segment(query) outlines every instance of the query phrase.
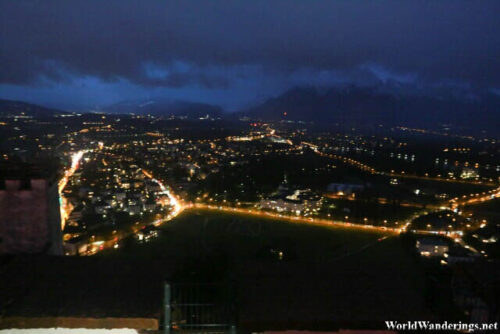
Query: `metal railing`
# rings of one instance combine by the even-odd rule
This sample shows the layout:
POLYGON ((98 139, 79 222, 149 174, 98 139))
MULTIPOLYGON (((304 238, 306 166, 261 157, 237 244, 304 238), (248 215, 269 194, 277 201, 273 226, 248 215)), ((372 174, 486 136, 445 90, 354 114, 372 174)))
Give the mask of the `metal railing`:
POLYGON ((164 334, 171 334, 172 332, 195 333, 236 333, 235 320, 234 293, 231 286, 226 284, 210 283, 184 283, 180 284, 172 283, 165 283, 164 288, 164 334))

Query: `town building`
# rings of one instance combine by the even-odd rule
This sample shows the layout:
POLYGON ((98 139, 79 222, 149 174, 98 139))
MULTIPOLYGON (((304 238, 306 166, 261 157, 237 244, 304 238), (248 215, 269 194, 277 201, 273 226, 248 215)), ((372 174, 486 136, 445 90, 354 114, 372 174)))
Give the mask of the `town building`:
POLYGON ((416 247, 421 256, 436 257, 442 257, 448 252, 449 248, 448 243, 442 239, 438 238, 425 237, 416 241, 416 247))
POLYGON ((323 202, 323 198, 309 189, 290 189, 288 182, 287 175, 285 174, 283 182, 279 186, 277 191, 274 195, 259 201, 258 206, 262 209, 275 210, 273 211, 289 213, 299 215, 309 215, 318 212, 321 207, 323 202))

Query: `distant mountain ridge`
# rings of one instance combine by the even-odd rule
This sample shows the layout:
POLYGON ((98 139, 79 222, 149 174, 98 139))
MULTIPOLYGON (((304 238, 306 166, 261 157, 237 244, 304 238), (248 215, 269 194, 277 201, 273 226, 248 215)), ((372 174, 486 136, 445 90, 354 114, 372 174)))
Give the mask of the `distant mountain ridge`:
POLYGON ((500 98, 490 95, 479 100, 451 97, 437 97, 409 95, 399 95, 379 91, 373 88, 363 88, 357 87, 318 89, 311 87, 298 87, 287 91, 279 96, 268 100, 256 107, 245 110, 241 114, 254 119, 269 120, 283 120, 325 122, 337 122, 341 121, 358 122, 368 122, 390 124, 422 125, 432 123, 449 123, 461 125, 469 125, 488 126, 492 124, 498 124, 500 113, 500 98))
POLYGON ((39 105, 25 102, 12 100, 0 99, 0 116, 6 117, 7 116, 19 116, 23 114, 27 116, 36 117, 53 117, 58 114, 67 114, 67 112, 56 109, 44 107, 39 105))
POLYGON ((208 104, 174 100, 152 99, 147 100, 125 101, 103 107, 99 110, 107 113, 126 114, 133 114, 163 116, 185 116, 189 118, 200 118, 204 117, 217 118, 222 116, 222 108, 218 106, 208 104))
MULTIPOLYGON (((423 95, 407 94, 388 89, 384 90, 376 88, 356 87, 339 87, 319 88, 306 86, 293 88, 252 108, 232 113, 224 113, 221 107, 209 104, 183 101, 161 98, 125 101, 102 107, 94 111, 117 114, 148 114, 158 116, 184 116, 191 119, 206 118, 219 118, 236 119, 245 116, 255 120, 272 121, 284 120, 314 122, 324 124, 341 122, 350 125, 363 124, 377 124, 431 127, 438 124, 449 124, 471 128, 498 132, 500 121, 500 96, 493 94, 485 94, 472 98, 462 94, 423 95)), ((20 101, 0 99, 0 116, 24 114, 33 117, 51 117, 69 112, 20 101)))

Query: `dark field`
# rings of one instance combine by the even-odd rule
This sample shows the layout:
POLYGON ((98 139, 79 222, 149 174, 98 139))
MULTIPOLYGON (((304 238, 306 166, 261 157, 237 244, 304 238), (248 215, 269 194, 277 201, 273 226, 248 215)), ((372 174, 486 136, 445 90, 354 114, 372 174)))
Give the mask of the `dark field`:
POLYGON ((384 236, 379 233, 287 223, 275 220, 250 218, 243 216, 190 210, 160 228, 161 236, 146 243, 129 242, 120 248, 89 257, 14 257, 2 259, 0 295, 5 317, 24 315, 116 317, 125 315, 160 319, 162 312, 163 282, 218 282, 234 287, 235 316, 238 329, 253 331, 264 329, 287 329, 384 328, 384 320, 390 319, 404 321, 412 319, 428 320, 451 319, 429 287, 425 268, 413 255, 411 249, 399 235, 384 236), (24 281, 18 277, 30 277, 24 281))
POLYGON ((193 281, 198 282, 217 281, 234 282, 237 288, 238 322, 240 328, 284 328, 285 324, 298 328, 330 328, 344 325, 382 327, 385 318, 405 320, 416 318, 433 318, 426 308, 425 276, 418 263, 403 246, 399 237, 389 235, 386 239, 379 233, 287 223, 275 220, 191 210, 161 227, 161 236, 146 243, 130 242, 121 248, 101 255, 110 258, 154 259, 156 263, 168 263, 176 267, 170 276, 173 281, 193 281))
POLYGON ((276 219, 264 219, 238 214, 216 213, 199 210, 189 210, 172 221, 163 224, 160 228, 160 236, 145 243, 133 241, 126 242, 121 249, 109 251, 108 256, 149 257, 171 259, 180 259, 193 257, 205 258, 214 253, 225 254, 234 262, 259 260, 263 258, 262 250, 266 248, 273 248, 284 252, 284 262, 290 261, 297 262, 321 262, 334 260, 340 256, 345 256, 368 245, 373 245, 383 234, 379 232, 363 231, 354 231, 340 227, 327 227, 284 222, 276 219))

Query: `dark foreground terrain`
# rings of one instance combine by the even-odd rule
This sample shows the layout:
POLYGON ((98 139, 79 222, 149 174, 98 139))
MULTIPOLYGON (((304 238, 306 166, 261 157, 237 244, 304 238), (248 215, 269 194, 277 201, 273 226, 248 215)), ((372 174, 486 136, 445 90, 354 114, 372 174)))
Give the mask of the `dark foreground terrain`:
POLYGON ((118 249, 90 257, 73 257, 19 256, 2 258, 0 276, 0 298, 3 317, 23 316, 30 317, 139 317, 160 319, 162 312, 163 282, 216 282, 231 285, 234 289, 235 316, 238 328, 250 330, 268 329, 325 329, 362 327, 384 328, 384 320, 450 319, 450 314, 442 314, 440 302, 430 297, 425 271, 408 249, 400 236, 388 235, 334 228, 300 225, 233 215, 193 211, 185 213, 160 228, 160 236, 146 243, 130 240, 118 249))

